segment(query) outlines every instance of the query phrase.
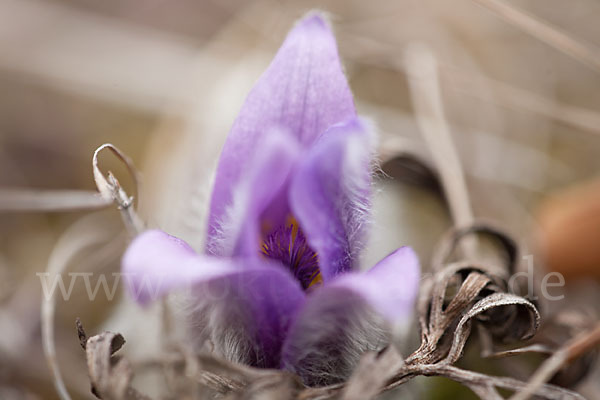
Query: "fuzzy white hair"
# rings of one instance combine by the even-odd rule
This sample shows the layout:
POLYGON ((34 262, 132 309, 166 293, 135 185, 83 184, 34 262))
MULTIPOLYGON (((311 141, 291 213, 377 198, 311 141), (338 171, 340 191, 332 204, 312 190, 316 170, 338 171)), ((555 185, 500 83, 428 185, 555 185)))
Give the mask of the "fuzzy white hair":
POLYGON ((283 353, 284 361, 283 367, 298 374, 308 386, 320 386, 343 382, 347 379, 355 368, 362 354, 367 351, 381 351, 390 341, 391 333, 385 320, 368 305, 361 296, 347 289, 340 289, 333 293, 315 293, 318 298, 308 303, 306 308, 302 310, 284 345, 283 353))
POLYGON ((201 353, 210 353, 232 362, 262 367, 265 362, 265 356, 256 339, 256 332, 252 329, 253 323, 250 319, 245 305, 234 299, 211 299, 201 295, 196 287, 195 292, 186 296, 184 314, 188 327, 187 333, 194 350, 201 353))
POLYGON ((350 136, 342 162, 340 184, 347 196, 341 203, 337 205, 337 209, 341 210, 340 214, 346 237, 348 243, 347 256, 352 262, 356 262, 366 243, 367 231, 372 222, 370 213, 371 205, 371 200, 363 191, 371 188, 372 171, 376 170, 377 166, 376 157, 376 148, 378 140, 377 130, 374 123, 370 120, 361 118, 360 122, 365 132, 365 136, 350 136), (364 152, 366 147, 369 152, 364 152))

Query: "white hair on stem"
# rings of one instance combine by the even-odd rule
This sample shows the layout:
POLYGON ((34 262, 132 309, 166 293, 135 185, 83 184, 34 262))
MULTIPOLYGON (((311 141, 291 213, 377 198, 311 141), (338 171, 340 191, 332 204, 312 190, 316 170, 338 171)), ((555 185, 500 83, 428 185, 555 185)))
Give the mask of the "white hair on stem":
POLYGON ((365 351, 381 351, 390 341, 390 330, 383 318, 371 308, 369 304, 359 295, 346 288, 334 293, 322 291, 314 293, 317 298, 311 300, 301 312, 291 329, 283 349, 284 361, 282 367, 299 375, 308 386, 321 386, 343 382, 350 376, 365 351))

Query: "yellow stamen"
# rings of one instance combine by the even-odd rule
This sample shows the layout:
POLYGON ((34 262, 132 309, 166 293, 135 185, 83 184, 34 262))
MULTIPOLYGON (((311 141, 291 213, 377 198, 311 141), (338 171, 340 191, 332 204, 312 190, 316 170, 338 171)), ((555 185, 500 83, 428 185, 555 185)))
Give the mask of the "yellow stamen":
POLYGON ((310 288, 314 285, 321 285, 323 281, 320 271, 318 271, 314 276, 308 286, 308 288, 310 288))

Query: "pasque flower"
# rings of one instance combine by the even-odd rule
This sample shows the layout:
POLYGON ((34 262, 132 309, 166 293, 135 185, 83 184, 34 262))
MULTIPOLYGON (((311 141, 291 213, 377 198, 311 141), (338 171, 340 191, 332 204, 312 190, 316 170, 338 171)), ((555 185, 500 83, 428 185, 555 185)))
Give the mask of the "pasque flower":
POLYGON ((124 255, 123 270, 130 278, 130 291, 141 304, 177 288, 191 287, 190 337, 228 359, 260 367, 285 369, 298 373, 308 385, 319 385, 341 381, 348 376, 363 351, 380 349, 388 343, 390 327, 406 324, 411 316, 419 278, 419 266, 415 254, 407 247, 399 248, 366 272, 357 272, 358 258, 365 241, 370 209, 371 174, 374 139, 371 126, 357 117, 352 95, 340 65, 335 39, 323 18, 316 14, 305 17, 291 31, 272 62, 250 93, 227 138, 217 168, 210 207, 205 252, 197 253, 181 240, 157 230, 146 231, 134 240, 124 255))

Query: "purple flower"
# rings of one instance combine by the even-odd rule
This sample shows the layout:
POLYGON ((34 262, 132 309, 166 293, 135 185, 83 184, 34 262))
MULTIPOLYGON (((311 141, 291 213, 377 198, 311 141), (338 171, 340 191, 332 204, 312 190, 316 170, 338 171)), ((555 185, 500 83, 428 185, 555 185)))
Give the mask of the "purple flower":
POLYGON ((133 241, 123 258, 123 270, 129 277, 129 290, 142 304, 173 289, 192 286, 191 335, 195 341, 232 360, 266 368, 282 368, 296 372, 311 386, 341 381, 348 376, 363 351, 380 349, 388 343, 390 328, 406 324, 411 316, 419 278, 418 260, 411 249, 403 247, 390 254, 367 272, 356 272, 358 259, 365 240, 365 230, 369 217, 373 136, 367 124, 357 118, 352 96, 339 61, 335 39, 328 26, 319 15, 310 15, 300 21, 288 36, 271 64, 250 93, 225 143, 216 173, 209 216, 205 254, 198 254, 184 242, 158 230, 147 231, 133 241))

